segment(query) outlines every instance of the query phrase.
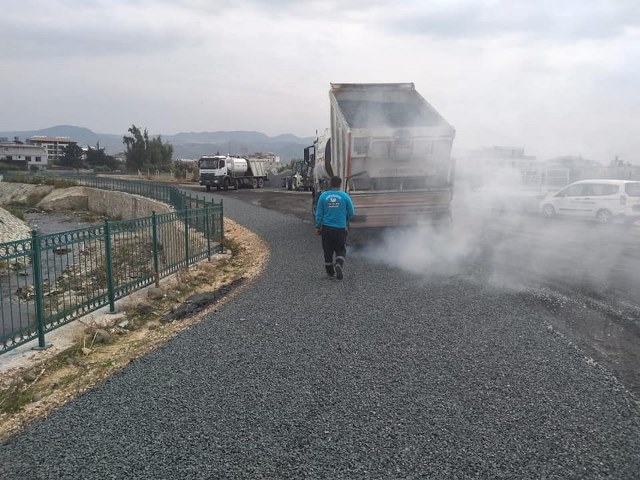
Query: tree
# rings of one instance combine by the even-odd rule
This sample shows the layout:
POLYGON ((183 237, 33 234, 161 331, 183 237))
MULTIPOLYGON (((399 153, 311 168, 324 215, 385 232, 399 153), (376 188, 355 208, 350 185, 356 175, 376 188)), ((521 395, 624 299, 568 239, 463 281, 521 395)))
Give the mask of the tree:
POLYGON ((71 143, 63 149, 63 155, 59 159, 59 164, 63 166, 71 167, 75 169, 80 169, 83 165, 83 157, 84 153, 81 147, 80 147, 75 143, 71 143))
POLYGON ((197 164, 188 162, 186 162, 179 160, 175 160, 174 165, 175 173, 178 178, 184 178, 189 174, 193 175, 197 170, 197 164))
POLYGON ((95 148, 88 147, 86 154, 86 161, 87 165, 91 168, 102 167, 103 171, 106 167, 107 170, 111 169, 115 169, 118 167, 118 163, 113 156, 107 155, 104 148, 100 148, 99 143, 97 143, 95 148))
POLYGON ((281 166, 277 170, 279 174, 288 170, 293 170, 296 162, 297 162, 303 159, 297 159, 293 158, 295 159, 291 159, 289 163, 281 166))
POLYGON ((142 131, 134 125, 128 129, 132 136, 123 136, 123 142, 126 147, 126 165, 129 170, 150 169, 169 170, 172 165, 173 147, 169 142, 163 143, 160 136, 150 139, 147 130, 142 131))

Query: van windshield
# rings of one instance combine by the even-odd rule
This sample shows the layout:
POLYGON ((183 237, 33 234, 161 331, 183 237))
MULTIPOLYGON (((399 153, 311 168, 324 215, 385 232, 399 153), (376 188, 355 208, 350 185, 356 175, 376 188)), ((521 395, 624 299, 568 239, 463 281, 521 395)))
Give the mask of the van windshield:
POLYGON ((625 191, 627 195, 634 197, 640 197, 640 182, 636 182, 632 183, 629 183, 625 184, 625 191))

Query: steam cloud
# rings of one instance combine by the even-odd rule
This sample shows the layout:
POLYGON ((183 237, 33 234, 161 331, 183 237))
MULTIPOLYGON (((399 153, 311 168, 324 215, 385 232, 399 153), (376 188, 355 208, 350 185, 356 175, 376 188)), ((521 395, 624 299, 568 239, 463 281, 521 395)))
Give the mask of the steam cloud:
POLYGON ((640 251, 637 226, 599 225, 592 221, 564 219, 544 219, 536 212, 540 195, 524 192, 520 184, 514 181, 509 171, 498 175, 481 190, 474 190, 469 183, 458 183, 453 200, 453 224, 450 229, 436 228, 427 224, 417 224, 410 228, 389 230, 373 243, 356 252, 372 261, 386 264, 415 274, 429 277, 460 275, 500 287, 521 288, 541 285, 581 291, 598 296, 610 293, 621 300, 634 301, 640 286, 640 251))

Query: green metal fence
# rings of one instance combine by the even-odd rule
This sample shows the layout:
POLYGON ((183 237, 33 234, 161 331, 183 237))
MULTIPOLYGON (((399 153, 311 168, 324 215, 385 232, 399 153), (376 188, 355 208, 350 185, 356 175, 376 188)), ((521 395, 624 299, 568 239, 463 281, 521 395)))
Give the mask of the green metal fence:
POLYGON ((138 289, 156 283, 163 277, 223 250, 223 205, 189 196, 172 186, 125 180, 77 177, 78 184, 123 191, 147 196, 182 208, 173 212, 126 220, 114 221, 105 220, 102 224, 62 232, 40 235, 34 230, 31 238, 0 244, 0 302, 2 317, 0 324, 0 354, 38 337, 39 348, 45 348, 45 333, 106 305, 115 312, 114 302, 138 289))

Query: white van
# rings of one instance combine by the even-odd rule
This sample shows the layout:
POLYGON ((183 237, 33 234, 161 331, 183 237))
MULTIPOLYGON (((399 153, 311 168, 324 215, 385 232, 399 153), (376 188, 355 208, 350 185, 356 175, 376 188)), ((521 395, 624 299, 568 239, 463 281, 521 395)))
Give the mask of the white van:
POLYGON ((565 187, 561 190, 544 198, 540 204, 540 211, 545 217, 569 216, 596 220, 601 223, 609 223, 615 219, 620 219, 629 224, 640 219, 640 181, 595 179, 577 181, 565 187))

